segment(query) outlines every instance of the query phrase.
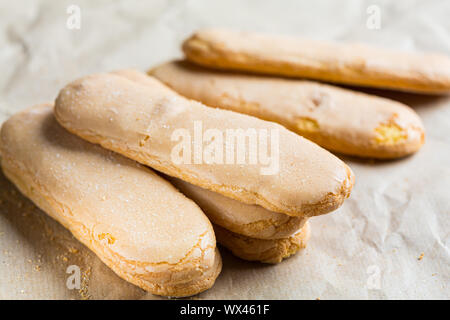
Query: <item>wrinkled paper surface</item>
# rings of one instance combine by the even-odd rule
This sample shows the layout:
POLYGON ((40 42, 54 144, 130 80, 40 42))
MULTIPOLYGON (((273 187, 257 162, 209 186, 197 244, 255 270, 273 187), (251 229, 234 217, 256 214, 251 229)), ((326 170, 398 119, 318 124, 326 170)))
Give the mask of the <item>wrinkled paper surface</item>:
MULTIPOLYGON (((155 64, 181 56, 180 43, 195 29, 212 26, 299 35, 320 39, 364 42, 408 50, 430 50, 450 55, 450 1, 293 1, 211 1, 205 0, 177 1, 10 1, 0 0, 0 123, 16 112, 33 104, 53 100, 61 87, 71 80, 90 73, 132 67, 145 71, 155 64), (68 8, 73 3, 81 8, 81 30, 67 29, 68 8), (367 28, 368 8, 372 3, 380 7, 381 21, 380 30, 367 28)), ((223 270, 214 287, 193 299, 367 299, 450 298, 449 218, 450 210, 450 98, 371 90, 372 93, 396 99, 412 106, 422 117, 426 130, 426 144, 418 154, 402 160, 385 162, 364 161, 344 158, 356 174, 356 184, 349 200, 337 211, 311 220, 313 234, 307 249, 278 265, 267 265, 239 260, 222 248, 223 270)), ((105 299, 160 299, 119 278, 92 253, 71 236, 69 232, 26 200, 1 173, 0 178, 0 299, 78 299, 82 298, 105 299), (68 277, 67 268, 72 265, 79 266, 81 274, 81 290, 69 289, 66 285, 68 277)))

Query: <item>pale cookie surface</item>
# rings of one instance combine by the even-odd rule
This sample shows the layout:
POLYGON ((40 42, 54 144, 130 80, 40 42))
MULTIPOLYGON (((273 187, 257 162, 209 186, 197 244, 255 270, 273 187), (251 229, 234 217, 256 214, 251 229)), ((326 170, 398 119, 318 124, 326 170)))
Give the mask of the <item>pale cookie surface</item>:
POLYGON ((416 152, 424 143, 424 128, 418 115, 409 107, 398 102, 332 86, 310 81, 287 79, 222 72, 196 66, 185 61, 168 62, 148 72, 185 97, 199 101, 209 106, 240 112, 266 120, 274 121, 330 150, 356 156, 380 158, 397 158, 416 152))
POLYGON ((191 184, 187 182, 176 178, 165 176, 171 183, 189 198, 196 202, 214 225, 218 225, 231 231, 248 237, 262 239, 275 239, 286 238, 294 234, 304 225, 307 220, 306 218, 289 216, 281 213, 269 211, 258 205, 249 205, 233 199, 224 196, 218 193, 207 190, 191 184))
MULTIPOLYGON (((327 213, 338 208, 349 195, 354 181, 353 173, 342 161, 324 149, 277 124, 230 111, 211 108, 180 96, 154 78, 135 71, 123 71, 119 74, 98 74, 85 77, 71 83, 61 90, 55 105, 55 115, 59 123, 71 132, 91 142, 97 143, 108 149, 115 151, 164 173, 246 203, 260 205, 269 210, 295 216, 312 216, 327 213), (230 150, 219 140, 226 141, 229 131, 252 129, 256 133, 265 132, 272 154, 267 156, 271 158, 271 163, 265 165, 261 160, 251 164, 248 159, 240 163, 236 159, 238 143, 232 145, 233 157, 231 163, 216 155, 225 155, 230 150), (213 160, 201 159, 206 154, 201 141, 192 151, 188 150, 195 142, 195 137, 209 131, 218 135, 214 147, 222 148, 222 152, 214 152, 213 160), (182 159, 178 148, 180 144, 188 149, 182 149, 182 159), (204 152, 198 152, 195 158, 197 146, 204 152), (184 136, 176 135, 181 129, 184 136)), ((259 155, 265 151, 259 143, 259 155)))
POLYGON ((179 192, 169 183, 149 169, 122 156, 85 141, 69 133, 55 121, 50 103, 28 109, 13 116, 2 125, 1 133, 2 169, 7 177, 29 198, 39 207, 71 231, 75 237, 97 254, 100 259, 122 278, 154 294, 169 296, 189 296, 211 288, 221 269, 221 259, 216 247, 215 237, 211 224, 198 206, 179 192))
POLYGON ((287 36, 209 29, 198 31, 183 43, 183 50, 189 60, 202 65, 216 68, 240 70, 286 76, 308 78, 347 84, 393 89, 423 93, 450 93, 450 57, 443 55, 395 51, 361 44, 341 44, 329 42, 323 42, 287 36))
POLYGON ((296 253, 301 249, 305 248, 310 237, 311 232, 309 222, 306 222, 304 226, 295 234, 287 238, 267 240, 269 239, 258 239, 247 237, 234 233, 214 224, 214 228, 218 242, 232 252, 236 256, 242 259, 250 261, 258 261, 266 263, 278 263, 296 253))

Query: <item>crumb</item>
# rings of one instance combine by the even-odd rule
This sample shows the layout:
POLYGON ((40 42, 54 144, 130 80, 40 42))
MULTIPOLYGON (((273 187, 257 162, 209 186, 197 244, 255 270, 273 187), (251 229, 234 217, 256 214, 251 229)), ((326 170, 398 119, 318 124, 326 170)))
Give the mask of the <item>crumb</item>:
POLYGON ((89 293, 88 288, 89 278, 91 273, 91 269, 90 267, 83 273, 81 283, 81 288, 79 289, 79 293, 82 299, 84 300, 88 300, 92 298, 90 294, 89 293))
POLYGON ((316 299, 317 300, 321 300, 318 296, 316 299))
POLYGON ((75 248, 69 248, 68 251, 73 254, 75 254, 79 252, 79 250, 75 248))
POLYGON ((419 262, 420 261, 423 259, 424 255, 423 251, 418 258, 419 262))
POLYGON ((432 276, 436 276, 437 274, 438 273, 433 273, 432 276))
POLYGON ((34 270, 38 272, 41 271, 41 266, 39 265, 35 265, 34 268, 34 270))

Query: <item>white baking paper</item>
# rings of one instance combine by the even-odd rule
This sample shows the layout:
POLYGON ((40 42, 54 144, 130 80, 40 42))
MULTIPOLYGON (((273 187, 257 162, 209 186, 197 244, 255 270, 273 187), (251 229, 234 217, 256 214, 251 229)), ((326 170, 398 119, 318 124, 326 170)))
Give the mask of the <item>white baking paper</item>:
MULTIPOLYGON (((450 1, 422 1, 418 0, 394 1, 334 1, 191 0, 163 1, 12 1, 0 0, 0 124, 12 114, 33 104, 53 100, 62 86, 80 76, 95 72, 133 67, 144 71, 155 64, 181 56, 180 43, 195 29, 211 26, 306 36, 311 38, 361 42, 414 51, 435 51, 450 55, 450 1), (80 9, 80 30, 72 17, 80 9)), ((374 299, 449 298, 450 260, 449 247, 450 187, 450 98, 368 90, 373 93, 400 100, 412 106, 422 117, 426 130, 426 144, 418 154, 402 160, 381 162, 367 161, 344 158, 356 174, 356 184, 350 198, 337 212, 311 219, 313 234, 307 249, 277 266, 241 261, 222 249, 223 269, 213 288, 192 299, 374 299)), ((119 278, 92 253, 72 237, 70 233, 24 198, 4 176, 0 174, 0 299, 159 299, 119 278), (73 276, 80 270, 80 289, 74 288, 73 276)))

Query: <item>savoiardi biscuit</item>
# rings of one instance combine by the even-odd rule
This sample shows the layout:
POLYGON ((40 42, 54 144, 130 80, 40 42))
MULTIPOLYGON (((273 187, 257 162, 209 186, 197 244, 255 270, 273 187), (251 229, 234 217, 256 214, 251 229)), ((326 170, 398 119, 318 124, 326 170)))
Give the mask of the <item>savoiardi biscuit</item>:
POLYGON ((438 54, 406 52, 392 50, 361 44, 324 42, 288 36, 263 34, 214 29, 204 29, 196 32, 183 43, 183 50, 188 60, 202 65, 215 68, 239 70, 292 77, 308 78, 345 84, 366 86, 433 94, 450 93, 450 60, 448 56, 438 54))
POLYGON ((261 239, 277 239, 290 237, 300 229, 306 222, 307 218, 289 216, 281 213, 272 212, 258 205, 250 205, 224 196, 218 193, 207 190, 173 177, 165 176, 172 184, 189 198, 196 202, 213 224, 220 226, 230 231, 247 237, 261 239))
POLYGON ((55 103, 55 116, 59 123, 69 131, 87 140, 119 153, 164 173, 248 204, 257 204, 271 211, 305 217, 327 213, 338 208, 349 195, 354 182, 353 173, 345 163, 321 147, 275 123, 230 111, 211 108, 181 96, 154 78, 135 71, 128 70, 112 74, 97 74, 84 77, 69 84, 60 91, 55 103), (245 133, 253 142, 241 144, 235 138, 238 131, 245 133), (205 145, 204 140, 196 141, 196 137, 211 133, 209 144, 205 145), (250 147, 242 152, 238 146, 250 147), (223 141, 236 142, 224 146, 223 141), (208 152, 212 145, 215 152, 208 152), (245 158, 239 160, 239 154, 245 158))
POLYGON ((3 124, 1 131, 1 161, 3 172, 18 188, 25 195, 44 211, 72 232, 75 237, 94 252, 100 259, 122 278, 154 294, 166 296, 190 296, 211 288, 221 269, 221 258, 218 252, 212 226, 199 207, 153 171, 125 157, 85 141, 67 131, 58 124, 54 118, 51 104, 43 104, 26 110, 13 116, 3 124))
POLYGON ((278 122, 290 130, 303 136, 332 151, 355 156, 378 158, 397 158, 416 152, 424 143, 424 127, 419 117, 410 107, 395 101, 311 81, 250 75, 217 71, 200 67, 185 61, 173 61, 154 68, 148 72, 185 97, 199 101, 209 106, 240 112, 266 120, 278 122))
POLYGON ((310 237, 311 232, 309 222, 307 221, 302 228, 292 235, 290 237, 278 239, 256 239, 237 234, 223 228, 217 225, 214 225, 215 234, 218 242, 232 252, 236 256, 242 259, 250 261, 258 261, 266 263, 278 263, 296 253, 300 250, 305 248, 310 237))

